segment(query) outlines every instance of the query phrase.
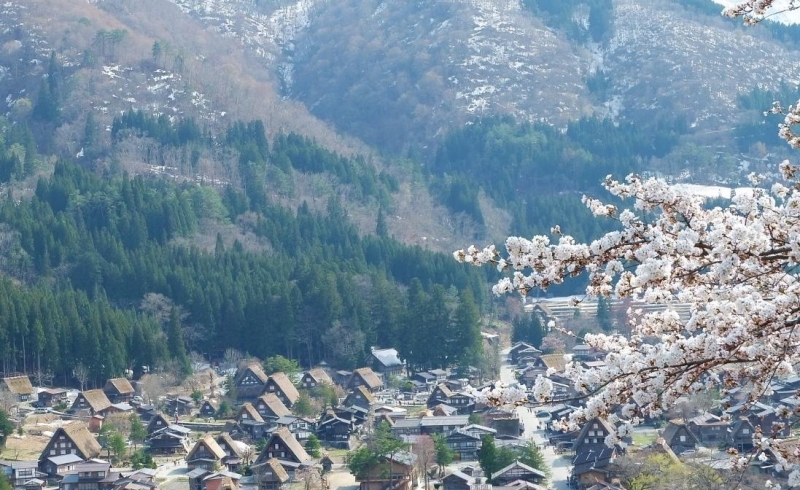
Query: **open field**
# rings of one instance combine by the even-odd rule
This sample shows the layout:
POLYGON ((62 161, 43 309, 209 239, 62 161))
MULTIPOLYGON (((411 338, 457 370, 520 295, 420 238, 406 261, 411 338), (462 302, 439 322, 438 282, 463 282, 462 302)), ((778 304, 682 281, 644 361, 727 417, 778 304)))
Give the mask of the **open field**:
POLYGON ((8 437, 5 448, 0 453, 1 459, 14 460, 38 460, 39 457, 50 438, 49 436, 39 435, 25 435, 20 437, 15 434, 8 437))

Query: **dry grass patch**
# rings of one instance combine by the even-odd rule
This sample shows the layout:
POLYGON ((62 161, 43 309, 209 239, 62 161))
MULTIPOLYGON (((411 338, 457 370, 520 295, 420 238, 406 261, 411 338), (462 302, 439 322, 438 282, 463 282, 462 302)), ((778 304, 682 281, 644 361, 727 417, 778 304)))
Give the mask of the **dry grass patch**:
POLYGON ((14 434, 7 439, 5 448, 0 453, 3 459, 16 460, 37 460, 51 438, 49 436, 39 435, 26 435, 20 437, 14 434))

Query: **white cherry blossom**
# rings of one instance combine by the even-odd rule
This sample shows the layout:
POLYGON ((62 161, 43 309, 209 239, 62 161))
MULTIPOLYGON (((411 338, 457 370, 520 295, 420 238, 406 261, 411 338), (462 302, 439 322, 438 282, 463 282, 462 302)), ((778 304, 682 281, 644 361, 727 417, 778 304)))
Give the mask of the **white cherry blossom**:
MULTIPOLYGON (((556 244, 544 236, 507 238, 505 255, 493 246, 481 250, 473 247, 455 252, 456 259, 476 265, 491 264, 511 273, 494 287, 496 295, 514 291, 525 294, 536 288, 546 289, 580 273, 589 276, 588 296, 631 298, 653 304, 689 303, 689 318, 684 322, 672 309, 641 314, 631 311, 631 336, 599 334, 586 335, 583 342, 607 353, 603 367, 588 369, 569 362, 565 374, 586 398, 584 407, 576 411, 567 425, 574 427, 594 417, 607 417, 622 405, 622 416, 631 420, 660 415, 682 396, 720 387, 723 393, 736 387, 748 394, 748 404, 767 394, 772 379, 792 374, 800 361, 800 182, 796 167, 785 161, 780 167, 786 182, 733 198, 727 208, 705 209, 700 200, 659 180, 628 176, 624 181, 606 180, 605 187, 614 195, 633 201, 633 210, 621 210, 592 199, 583 200, 596 214, 618 218, 620 228, 589 243, 578 243, 570 236, 560 235, 556 244)), ((503 386, 497 386, 487 394, 490 400, 518 404, 524 399, 519 390, 503 393, 503 386)), ((545 375, 536 380, 532 393, 537 401, 546 402, 552 394, 552 384, 545 375)), ((772 434, 759 434, 759 444, 769 446, 772 434)))

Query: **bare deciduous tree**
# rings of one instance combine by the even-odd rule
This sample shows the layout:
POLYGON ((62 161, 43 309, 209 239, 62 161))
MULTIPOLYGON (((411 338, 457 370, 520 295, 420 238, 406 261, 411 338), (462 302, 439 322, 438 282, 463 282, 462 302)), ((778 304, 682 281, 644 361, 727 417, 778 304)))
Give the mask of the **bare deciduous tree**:
POLYGON ((18 400, 17 396, 12 393, 4 386, 0 385, 0 409, 8 413, 10 413, 13 408, 18 405, 18 400))
POLYGON ((79 382, 81 391, 84 391, 89 378, 89 368, 81 363, 78 363, 73 369, 73 375, 75 379, 79 382))
POLYGON ((238 367, 240 361, 242 361, 245 357, 241 351, 231 348, 225 350, 223 357, 223 369, 234 369, 238 367))
POLYGON ((425 435, 423 436, 418 436, 412 445, 412 449, 413 453, 416 457, 414 464, 419 473, 424 477, 424 489, 429 490, 429 469, 436 464, 436 451, 434 441, 430 436, 425 435))
POLYGON ((295 471, 295 477, 303 486, 303 490, 322 490, 322 478, 318 468, 311 466, 305 466, 295 471))

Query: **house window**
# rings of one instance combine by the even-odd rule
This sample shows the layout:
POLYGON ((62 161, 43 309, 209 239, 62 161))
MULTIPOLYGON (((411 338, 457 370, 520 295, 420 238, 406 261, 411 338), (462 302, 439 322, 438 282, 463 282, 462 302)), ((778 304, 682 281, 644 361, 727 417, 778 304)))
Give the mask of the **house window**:
POLYGON ((749 429, 747 428, 743 428, 742 430, 742 434, 749 434, 749 429))
POLYGON ((685 435, 681 435, 680 438, 680 442, 686 442, 686 437, 685 435))
POLYGON ((56 453, 55 449, 51 449, 49 453, 50 453, 51 456, 55 455, 56 453))
POLYGON ((594 425, 593 423, 593 428, 596 429, 600 428, 599 427, 599 425, 595 423, 594 425))
POLYGON ((279 443, 275 443, 274 447, 275 449, 279 449, 279 443))
POLYGON ((281 451, 281 457, 285 457, 285 452, 283 451, 281 451))

